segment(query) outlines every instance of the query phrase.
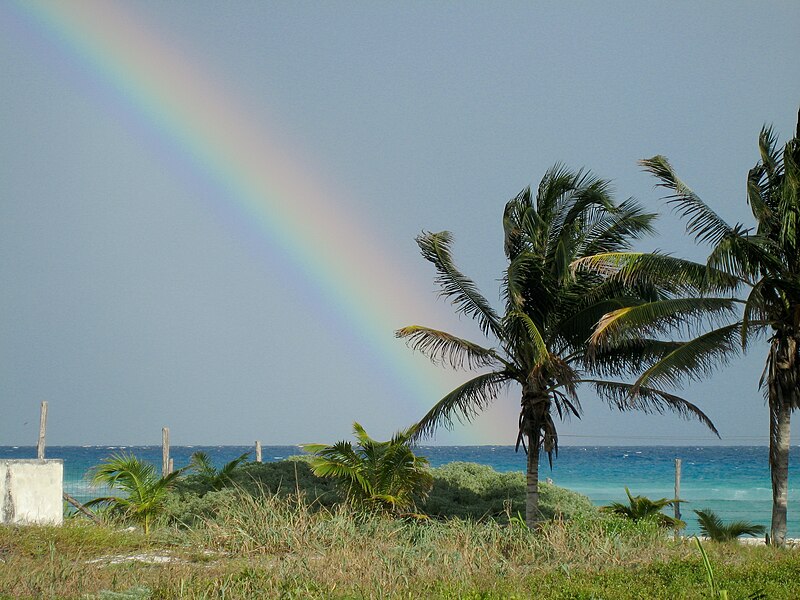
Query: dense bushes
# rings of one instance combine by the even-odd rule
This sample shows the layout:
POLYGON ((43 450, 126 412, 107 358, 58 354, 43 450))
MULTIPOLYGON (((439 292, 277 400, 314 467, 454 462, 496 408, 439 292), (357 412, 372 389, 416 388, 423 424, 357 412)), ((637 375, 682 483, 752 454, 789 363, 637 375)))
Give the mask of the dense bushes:
MULTIPOLYGON (((169 505, 168 512, 171 518, 187 525, 191 524, 199 518, 211 517, 226 497, 241 490, 252 496, 274 495, 280 497, 296 496, 299 492, 310 506, 330 508, 343 500, 332 480, 315 477, 303 456, 273 463, 249 463, 232 474, 233 489, 212 491, 192 476, 180 483, 169 505)), ((475 519, 492 518, 502 521, 525 511, 525 478, 521 472, 501 473, 487 466, 463 462, 455 462, 432 470, 434 485, 426 502, 418 508, 432 517, 447 518, 457 517, 475 519)), ((595 511, 587 497, 540 481, 540 508, 547 519, 558 515, 568 518, 582 512, 595 511)))
MULTIPOLYGON (((484 517, 492 517, 504 520, 510 515, 525 514, 525 475, 520 472, 500 473, 488 466, 465 462, 453 462, 433 470, 434 485, 423 511, 432 516, 480 519, 484 517)), ((540 509, 544 517, 548 519, 558 515, 568 518, 581 511, 594 511, 592 504, 586 496, 540 481, 540 509)))

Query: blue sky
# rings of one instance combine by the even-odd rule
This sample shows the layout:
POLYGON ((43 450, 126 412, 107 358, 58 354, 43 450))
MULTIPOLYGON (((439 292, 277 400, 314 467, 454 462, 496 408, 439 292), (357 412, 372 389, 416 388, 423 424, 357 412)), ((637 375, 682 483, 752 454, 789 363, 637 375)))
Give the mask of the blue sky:
MULTIPOLYGON (((632 195, 659 212, 659 237, 641 244, 697 259, 704 258, 635 161, 658 153, 668 156, 685 181, 729 220, 750 223, 744 193, 746 171, 757 161, 757 135, 763 123, 773 123, 784 141, 794 128, 800 96, 800 7, 794 2, 552 3, 220 3, 199 1, 190 3, 137 2, 125 9, 239 103, 254 126, 270 132, 292 160, 330 189, 343 215, 360 215, 391 260, 387 265, 429 309, 430 324, 480 338, 472 324, 453 317, 435 295, 430 267, 419 257, 413 239, 421 229, 453 231, 458 264, 495 301, 503 261, 500 215, 505 202, 559 161, 612 180, 620 200, 632 195)), ((387 361, 369 350, 319 285, 292 261, 291 253, 221 209, 223 192, 108 83, 13 2, 0 6, 0 123, 0 396, 4 408, 0 444, 34 444, 39 400, 50 401, 50 444, 159 443, 161 426, 169 425, 176 444, 300 443, 345 438, 354 419, 379 438, 421 416, 428 399, 410 396, 387 361)), ((683 391, 712 417, 728 443, 766 443, 767 413, 757 387, 764 356, 763 345, 707 381, 683 391)), ((704 429, 671 416, 618 415, 585 393, 583 419, 561 425, 562 442, 576 444, 711 443, 704 429)), ((513 393, 473 424, 436 437, 436 443, 514 443, 517 400, 513 393)), ((428 400, 431 404, 463 375, 436 378, 428 400)), ((385 333, 407 324, 417 316, 400 312, 385 333)), ((417 356, 421 379, 435 378, 424 358, 417 356)))

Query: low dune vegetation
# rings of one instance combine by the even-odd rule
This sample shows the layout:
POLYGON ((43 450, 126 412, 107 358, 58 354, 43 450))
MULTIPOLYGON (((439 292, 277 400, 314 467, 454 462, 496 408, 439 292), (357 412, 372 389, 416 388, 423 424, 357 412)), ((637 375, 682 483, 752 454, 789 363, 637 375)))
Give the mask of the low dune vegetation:
MULTIPOLYGON (((417 519, 373 511, 356 513, 345 503, 322 504, 297 494, 299 477, 294 492, 286 491, 253 493, 234 486, 200 495, 188 493, 168 508, 179 508, 181 512, 164 514, 148 535, 112 521, 101 527, 81 517, 70 518, 63 527, 0 527, 0 598, 158 599, 345 598, 525 598, 540 595, 555 599, 580 598, 711 598, 702 557, 691 540, 674 540, 652 517, 635 521, 582 506, 580 496, 565 493, 562 498, 575 509, 571 516, 542 521, 534 532, 505 505, 502 519, 489 516, 417 519), (189 513, 192 502, 206 514, 193 517, 191 527, 179 520, 189 513)), ((718 587, 727 590, 730 598, 800 598, 800 558, 795 550, 708 542, 704 544, 718 587)), ((304 471, 302 462, 285 462, 282 469, 304 471)), ((454 481, 458 468, 448 467, 449 473, 437 481, 454 481)), ((442 499, 456 504, 451 486, 442 499)), ((477 508, 480 503, 467 493, 468 504, 477 508)), ((263 480, 284 475, 276 469, 263 480)), ((258 465, 256 470, 266 473, 268 465, 258 465)), ((515 492, 524 503, 524 488, 515 492)), ((552 513, 562 514, 556 501, 552 513)), ((496 506, 485 496, 481 502, 496 506)))
POLYGON ((525 476, 521 473, 498 473, 491 468, 470 463, 453 463, 428 471, 433 482, 424 502, 417 504, 417 513, 399 513, 349 501, 339 481, 315 475, 309 456, 272 463, 240 463, 228 470, 224 482, 196 471, 175 479, 157 517, 153 515, 146 534, 135 510, 127 514, 114 504, 104 515, 106 525, 99 526, 79 515, 70 516, 63 527, 0 527, 0 598, 162 599, 185 598, 524 598, 542 594, 550 598, 712 598, 706 564, 713 567, 715 589, 726 589, 729 598, 791 598, 800 596, 800 558, 795 550, 706 541, 706 559, 691 540, 673 538, 654 513, 637 519, 598 510, 585 496, 541 482, 541 520, 533 531, 525 523, 525 476))

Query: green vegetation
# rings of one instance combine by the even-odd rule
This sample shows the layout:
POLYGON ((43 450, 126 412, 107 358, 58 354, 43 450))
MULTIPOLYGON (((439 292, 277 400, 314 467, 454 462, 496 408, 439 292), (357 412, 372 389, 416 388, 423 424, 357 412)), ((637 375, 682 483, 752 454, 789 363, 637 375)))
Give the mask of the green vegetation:
MULTIPOLYGON (((295 457, 289 460, 272 463, 250 463, 245 465, 232 476, 233 483, 230 488, 219 491, 197 487, 196 483, 179 482, 170 497, 164 512, 169 523, 192 527, 204 519, 216 516, 221 505, 226 503, 230 497, 243 493, 256 498, 273 497, 294 501, 301 497, 311 510, 335 510, 347 497, 333 479, 316 477, 309 464, 309 457, 295 457)), ((500 473, 489 467, 472 463, 456 462, 430 470, 433 484, 425 502, 418 507, 420 511, 436 519, 465 518, 476 520, 492 519, 503 522, 523 511, 525 506, 525 479, 522 473, 500 473)), ((540 510, 546 518, 569 518, 597 511, 586 496, 550 484, 542 483, 540 510)))
POLYGON ((614 502, 609 505, 601 508, 602 510, 636 521, 651 518, 656 520, 660 527, 675 529, 681 529, 686 526, 685 522, 669 516, 662 512, 665 507, 672 506, 681 501, 677 499, 670 499, 662 498, 658 500, 653 500, 641 495, 633 496, 626 486, 625 491, 629 501, 627 505, 618 502, 614 502))
POLYGON ((703 510, 695 510, 702 534, 712 540, 718 542, 725 542, 734 540, 743 535, 755 536, 764 534, 765 530, 764 526, 751 523, 747 521, 735 521, 726 525, 717 514, 708 509, 703 510))
POLYGON ((694 540, 701 555, 711 598, 713 599, 728 600, 728 595, 726 590, 719 587, 714 574, 713 568, 706 552, 698 537, 694 537, 694 540))
POLYGON ((206 452, 198 451, 192 454, 189 465, 187 469, 193 473, 189 478, 191 482, 196 484, 201 488, 217 491, 232 484, 232 476, 236 470, 242 467, 249 457, 249 453, 245 453, 235 458, 224 465, 219 470, 214 466, 206 452))
POLYGON ((495 311, 473 282, 456 268, 451 253, 452 235, 448 232, 424 233, 416 239, 424 258, 434 265, 442 297, 450 300, 458 312, 476 320, 484 334, 495 342, 496 347, 486 347, 439 330, 416 325, 398 330, 397 335, 435 362, 457 369, 489 369, 444 396, 419 422, 419 435, 431 434, 438 426, 450 426, 454 419, 470 420, 492 403, 502 389, 515 382, 521 387, 521 407, 516 441, 528 450, 526 520, 530 526, 540 519, 538 478, 540 448, 552 458, 558 443, 555 418, 581 414, 578 385, 590 385, 600 397, 619 410, 674 411, 685 417, 696 417, 716 432, 709 419, 695 406, 654 386, 633 387, 623 379, 636 375, 670 353, 676 345, 647 336, 590 351, 587 343, 597 323, 606 313, 621 307, 630 308, 662 297, 661 285, 645 281, 629 286, 626 281, 587 270, 572 270, 571 263, 604 252, 628 252, 636 239, 653 231, 654 214, 647 213, 633 199, 615 204, 608 183, 582 171, 574 172, 557 165, 546 173, 535 196, 528 187, 506 204, 503 216, 504 246, 508 264, 502 279, 501 294, 506 304, 502 315, 495 311))
POLYGON ((352 428, 358 444, 355 448, 349 441, 341 441, 331 446, 320 444, 306 444, 303 448, 314 455, 308 462, 316 476, 335 480, 351 504, 360 509, 377 509, 395 513, 400 513, 413 509, 418 501, 426 497, 433 483, 427 458, 414 455, 409 444, 414 431, 413 427, 395 434, 390 441, 380 442, 372 439, 357 421, 352 428))
POLYGON ((108 460, 94 468, 92 474, 92 482, 96 485, 103 485, 125 492, 126 496, 108 496, 92 499, 86 506, 102 506, 109 515, 140 523, 143 527, 146 536, 149 532, 151 522, 163 512, 169 491, 175 484, 182 471, 177 471, 164 477, 159 477, 153 465, 142 461, 131 454, 113 454, 108 460))
MULTIPOLYGON (((500 473, 487 466, 463 462, 454 462, 432 470, 434 484, 424 508, 425 514, 443 518, 460 518, 478 520, 489 517, 505 522, 508 518, 523 514, 525 509, 525 475, 519 472, 500 473)), ((572 518, 585 513, 592 513, 597 511, 586 496, 543 482, 540 485, 540 511, 545 519, 572 518)))

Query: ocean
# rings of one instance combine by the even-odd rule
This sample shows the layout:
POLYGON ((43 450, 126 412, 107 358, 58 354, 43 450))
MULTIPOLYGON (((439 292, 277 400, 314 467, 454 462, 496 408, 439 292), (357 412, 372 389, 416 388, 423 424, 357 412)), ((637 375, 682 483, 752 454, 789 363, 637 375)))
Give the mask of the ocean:
MULTIPOLYGON (((550 478, 556 484, 587 495, 597 506, 616 501, 626 501, 625 486, 635 495, 644 495, 654 499, 674 496, 674 459, 682 459, 681 496, 686 502, 682 507, 683 518, 687 523, 687 534, 699 531, 692 509, 713 509, 725 522, 742 519, 769 526, 771 515, 771 487, 768 466, 768 448, 761 446, 676 447, 672 446, 562 446, 551 471, 545 457, 540 468, 540 479, 550 478)), ((47 448, 47 457, 64 459, 65 490, 79 500, 91 499, 101 491, 92 488, 85 477, 87 470, 115 452, 130 452, 161 467, 161 446, 53 446, 47 448)), ((510 446, 419 446, 416 452, 427 457, 434 467, 455 461, 467 461, 488 465, 501 472, 525 470, 525 456, 510 446)), ((253 446, 172 446, 171 453, 176 469, 186 465, 192 453, 199 450, 206 451, 218 467, 245 452, 253 452, 253 446)), ((800 539, 800 446, 791 448, 788 535, 800 539)), ((262 455, 264 462, 280 460, 301 453, 299 446, 263 446, 262 455)), ((0 458, 36 458, 36 447, 6 447, 0 447, 0 458)))

